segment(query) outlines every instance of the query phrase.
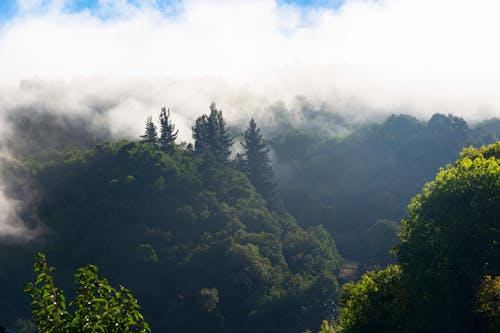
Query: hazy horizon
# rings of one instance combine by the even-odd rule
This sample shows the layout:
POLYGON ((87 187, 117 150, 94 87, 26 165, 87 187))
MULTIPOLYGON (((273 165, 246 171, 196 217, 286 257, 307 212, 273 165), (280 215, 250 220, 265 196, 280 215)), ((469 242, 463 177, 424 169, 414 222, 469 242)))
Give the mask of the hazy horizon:
POLYGON ((4 113, 23 107, 42 105, 57 112, 86 112, 104 100, 111 113, 126 114, 127 126, 164 105, 171 108, 175 119, 190 121, 212 101, 216 101, 227 113, 229 119, 239 119, 249 114, 262 112, 277 102, 283 102, 287 110, 297 108, 297 96, 304 97, 314 105, 327 105, 336 112, 358 118, 368 117, 372 114, 408 113, 424 119, 437 112, 452 113, 473 121, 500 115, 500 97, 495 88, 500 86, 500 70, 496 65, 500 50, 493 41, 500 24, 494 17, 500 6, 494 1, 409 1, 405 0, 363 1, 184 0, 180 1, 126 0, 93 0, 77 1, 51 0, 19 0, 4 3, 0 36, 0 110, 4 113))

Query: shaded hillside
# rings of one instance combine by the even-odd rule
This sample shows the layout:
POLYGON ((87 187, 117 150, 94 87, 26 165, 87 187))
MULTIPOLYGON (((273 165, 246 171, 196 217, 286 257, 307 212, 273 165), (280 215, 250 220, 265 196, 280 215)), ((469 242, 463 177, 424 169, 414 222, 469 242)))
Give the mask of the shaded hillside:
POLYGON ((59 158, 43 163, 31 162, 30 166, 41 197, 36 206, 37 215, 48 228, 44 235, 29 245, 2 247, 0 254, 2 273, 0 312, 12 321, 21 316, 27 317, 28 302, 22 295, 22 283, 31 280, 29 269, 35 251, 44 250, 59 269, 56 278, 66 290, 70 287, 74 269, 86 263, 97 264, 113 284, 119 282, 131 289, 140 301, 144 315, 154 331, 211 332, 275 332, 278 328, 287 331, 301 331, 334 311, 338 295, 336 278, 340 268, 340 260, 331 237, 321 228, 302 230, 290 215, 270 212, 245 175, 228 165, 219 169, 215 178, 207 178, 200 168, 204 161, 194 150, 178 148, 168 155, 152 144, 124 142, 114 145, 101 145, 91 150, 72 149, 60 154, 59 158))
POLYGON ((494 142, 500 138, 500 120, 492 119, 471 127, 460 117, 436 114, 427 122, 405 115, 393 115, 380 124, 370 124, 353 132, 344 138, 333 138, 310 132, 292 131, 274 138, 271 143, 275 154, 275 164, 280 178, 281 190, 286 207, 302 226, 322 225, 332 233, 343 256, 359 260, 382 264, 392 261, 386 252, 396 241, 396 228, 387 223, 381 225, 379 220, 399 221, 405 214, 410 198, 419 192, 424 184, 431 179, 439 168, 455 161, 457 154, 463 147, 494 142), (373 232, 373 227, 379 229, 376 237, 373 232))

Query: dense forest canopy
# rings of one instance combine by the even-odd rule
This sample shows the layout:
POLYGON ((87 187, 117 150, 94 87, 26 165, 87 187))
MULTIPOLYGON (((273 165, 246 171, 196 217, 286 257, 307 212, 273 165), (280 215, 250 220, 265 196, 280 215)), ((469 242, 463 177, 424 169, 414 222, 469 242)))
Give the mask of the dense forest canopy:
POLYGON ((390 266, 383 270, 368 273, 356 284, 351 282, 346 285, 342 301, 344 307, 340 322, 346 332, 498 332, 500 319, 498 291, 498 276, 500 272, 499 222, 500 196, 500 142, 479 149, 469 148, 464 150, 455 164, 440 169, 434 180, 426 184, 421 193, 413 198, 408 209, 408 218, 404 219, 400 236, 401 243, 396 248, 398 266, 390 266))
MULTIPOLYGON (((15 157, 5 160, 2 172, 13 199, 22 199, 31 194, 21 214, 26 224, 39 232, 33 240, 21 243, 9 241, 0 243, 0 310, 10 327, 16 326, 19 332, 31 332, 29 300, 21 295, 25 283, 32 280, 31 264, 36 253, 42 250, 56 267, 55 278, 68 295, 74 293, 73 273, 89 263, 98 266, 111 285, 123 285, 130 289, 141 305, 141 311, 153 332, 181 331, 186 332, 299 332, 319 326, 322 320, 337 319, 341 304, 345 308, 339 321, 345 330, 369 321, 371 331, 400 329, 407 318, 415 321, 426 316, 425 310, 407 302, 407 297, 431 299, 433 290, 427 287, 429 295, 414 295, 407 277, 412 268, 402 262, 410 242, 404 237, 398 252, 398 265, 366 274, 358 284, 347 284, 342 297, 342 283, 357 278, 369 268, 395 263, 397 257, 388 251, 399 243, 398 232, 409 235, 409 223, 399 224, 400 218, 415 219, 414 202, 407 217, 406 205, 439 168, 453 162, 463 147, 494 142, 500 138, 500 121, 493 119, 471 126, 457 116, 436 114, 427 122, 405 115, 394 115, 381 122, 351 128, 349 134, 334 136, 327 132, 283 128, 270 132, 267 140, 253 118, 246 128, 231 127, 215 104, 211 104, 207 113, 197 118, 192 127, 193 144, 177 141, 178 132, 168 109, 162 108, 159 117, 147 117, 143 135, 137 140, 111 140, 111 133, 84 123, 78 128, 72 118, 56 121, 42 113, 13 119, 15 137, 7 139, 15 157), (375 298, 367 298, 381 311, 372 314, 388 320, 381 325, 356 300, 371 289, 375 298), (411 306, 414 311, 414 319, 405 312, 411 306)), ((469 299, 484 285, 482 311, 488 319, 496 314, 487 298, 496 288, 496 271, 479 269, 473 284, 460 284, 465 293, 446 298, 446 303, 469 299)), ((471 148, 462 154, 473 160, 479 153, 492 158, 491 149, 480 153, 471 148)), ((325 332, 341 329, 336 322, 322 324, 325 332)), ((455 315, 466 319, 471 310, 464 305, 455 315)), ((340 116, 322 117, 338 124, 340 116)), ((448 279, 454 279, 452 271, 446 280, 436 280, 446 286, 448 279)), ((429 272, 426 278, 433 282, 436 272, 429 272)), ((463 274, 469 274, 470 262, 465 266, 463 274)), ((443 322, 441 327, 446 327, 445 317, 436 313, 443 322)))
MULTIPOLYGON (((29 268, 35 251, 43 250, 58 269, 58 279, 65 290, 71 290, 72 272, 88 263, 96 264, 113 284, 121 283, 133 290, 153 331, 216 332, 273 332, 278 328, 288 331, 301 331, 335 314, 339 292, 338 278, 341 262, 332 238, 321 226, 303 230, 288 213, 271 209, 246 176, 229 158, 231 138, 220 111, 212 104, 209 115, 202 116, 193 129, 194 133, 204 133, 196 138, 194 148, 160 141, 164 129, 175 134, 173 127, 164 126, 158 137, 152 118, 148 118, 144 136, 139 140, 97 145, 94 149, 71 148, 59 153, 51 160, 28 160, 23 168, 12 164, 5 172, 26 176, 26 185, 19 181, 11 186, 24 187, 31 181, 41 193, 32 213, 45 224, 46 232, 34 241, 21 247, 4 245, 1 252, 4 303, 0 305, 2 313, 12 320, 26 315, 27 303, 18 292, 21 283, 30 280, 29 268)), ((270 165, 265 157, 262 161, 267 171, 270 165)), ((245 160, 254 163, 249 154, 245 160)))

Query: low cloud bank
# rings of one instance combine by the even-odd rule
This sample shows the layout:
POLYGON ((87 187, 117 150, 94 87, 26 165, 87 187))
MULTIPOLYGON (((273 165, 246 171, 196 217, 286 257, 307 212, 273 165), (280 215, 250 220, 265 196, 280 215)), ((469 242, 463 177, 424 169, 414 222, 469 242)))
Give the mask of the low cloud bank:
MULTIPOLYGON (((466 1, 462 0, 421 1, 403 0, 365 1, 347 0, 338 8, 309 6, 304 8, 272 0, 222 0, 145 1, 101 0, 95 8, 77 11, 70 8, 71 1, 55 0, 38 1, 18 0, 20 11, 2 26, 0 33, 0 85, 14 87, 26 79, 56 80, 88 82, 96 91, 108 89, 102 82, 102 78, 118 81, 173 80, 176 93, 192 98, 196 104, 199 98, 220 97, 227 99, 256 98, 256 107, 280 100, 288 102, 298 96, 305 96, 313 101, 335 103, 337 98, 353 99, 370 109, 397 110, 403 108, 419 116, 426 117, 435 112, 454 113, 469 119, 478 119, 499 114, 500 98, 496 88, 500 86, 500 46, 496 41, 500 23, 496 16, 500 9, 500 3, 493 0, 466 1)), ((133 95, 152 95, 151 90, 164 89, 167 85, 147 85, 133 95)), ((129 113, 135 112, 135 105, 131 102, 129 113)), ((76 96, 80 91, 64 90, 76 96)))
MULTIPOLYGON (((208 111, 208 105, 214 100, 221 107, 228 122, 241 127, 253 116, 268 130, 279 126, 281 114, 299 128, 304 125, 304 109, 340 115, 339 122, 321 130, 339 134, 345 133, 350 124, 402 112, 428 119, 434 112, 452 113, 473 121, 500 115, 500 66, 500 46, 496 41, 500 23, 496 16, 500 9, 499 1, 425 0, 346 1, 338 8, 311 6, 304 8, 272 0, 188 0, 164 2, 148 1, 101 0, 95 8, 75 11, 66 0, 18 0, 18 13, 0 26, 0 128, 3 138, 8 137, 13 119, 26 112, 48 113, 66 118, 85 119, 85 126, 109 129, 111 136, 136 137, 142 133, 146 115, 157 116, 161 106, 169 107, 182 140, 191 141, 191 127, 196 117, 208 111)), ((5 191, 4 180, 0 185, 0 236, 24 234, 17 213, 21 203, 11 199, 5 191)))

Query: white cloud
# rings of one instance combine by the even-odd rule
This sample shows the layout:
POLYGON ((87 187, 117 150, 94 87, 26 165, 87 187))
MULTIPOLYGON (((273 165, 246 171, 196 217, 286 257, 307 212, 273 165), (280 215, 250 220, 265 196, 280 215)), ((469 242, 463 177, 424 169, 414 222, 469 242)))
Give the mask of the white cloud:
POLYGON ((18 0, 17 2, 18 6, 21 11, 30 11, 35 9, 39 9, 42 5, 43 4, 43 0, 18 0))
POLYGON ((269 99, 290 99, 295 95, 305 95, 315 100, 329 100, 334 93, 353 97, 372 107, 389 109, 407 107, 417 114, 427 115, 433 112, 453 112, 471 118, 481 117, 480 110, 490 110, 489 116, 497 113, 500 106, 500 96, 497 92, 500 82, 500 45, 495 41, 500 25, 497 15, 500 11, 500 3, 492 0, 467 1, 457 0, 424 0, 348 1, 338 10, 323 8, 304 10, 270 0, 187 0, 175 3, 177 14, 168 16, 152 1, 142 1, 139 7, 115 0, 101 0, 98 10, 69 13, 63 10, 64 1, 19 0, 19 5, 26 10, 3 27, 0 36, 0 85, 15 85, 21 80, 29 78, 72 80, 97 76, 118 80, 149 79, 171 79, 182 80, 209 77, 224 80, 228 86, 243 86, 253 94, 269 99), (46 11, 36 11, 43 4, 53 9, 46 11))

